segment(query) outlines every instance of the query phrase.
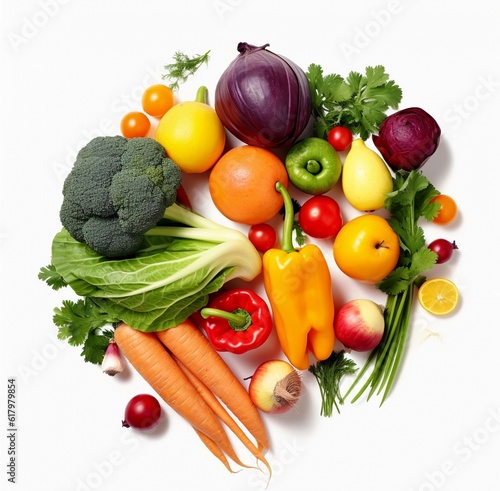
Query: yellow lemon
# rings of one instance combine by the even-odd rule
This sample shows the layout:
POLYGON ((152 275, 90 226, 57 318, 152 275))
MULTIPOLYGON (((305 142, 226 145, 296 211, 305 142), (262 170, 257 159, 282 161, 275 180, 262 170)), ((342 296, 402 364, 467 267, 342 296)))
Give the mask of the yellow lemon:
POLYGON ((203 101, 205 96, 205 91, 199 91, 196 100, 178 103, 168 110, 161 119, 156 130, 155 138, 165 149, 168 156, 186 173, 201 173, 206 171, 214 165, 222 154, 225 148, 226 136, 225 130, 215 110, 203 101))
POLYGON ((435 315, 446 315, 451 313, 457 307, 459 299, 459 291, 455 284, 450 280, 442 278, 434 278, 425 281, 420 287, 418 291, 418 299, 421 306, 427 311, 435 315))

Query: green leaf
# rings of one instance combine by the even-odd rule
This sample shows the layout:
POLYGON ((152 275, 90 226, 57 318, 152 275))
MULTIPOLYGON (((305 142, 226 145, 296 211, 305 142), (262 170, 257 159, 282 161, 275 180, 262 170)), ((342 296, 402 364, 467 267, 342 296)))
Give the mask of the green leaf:
POLYGON ((82 351, 82 355, 84 358, 85 362, 96 364, 101 364, 103 360, 108 344, 113 335, 113 331, 109 330, 99 331, 95 330, 90 332, 84 343, 82 351))
POLYGON ((67 284, 63 277, 59 274, 54 266, 52 264, 41 268, 38 274, 39 279, 46 282, 52 289, 57 290, 67 286, 67 284))

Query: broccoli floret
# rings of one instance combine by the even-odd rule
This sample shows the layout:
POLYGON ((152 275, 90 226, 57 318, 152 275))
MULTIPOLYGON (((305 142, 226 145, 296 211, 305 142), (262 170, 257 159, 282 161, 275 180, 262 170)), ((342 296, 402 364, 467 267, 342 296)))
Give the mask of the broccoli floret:
POLYGON ((60 211, 61 223, 75 240, 85 243, 100 255, 110 258, 115 258, 131 256, 141 248, 143 235, 160 221, 166 209, 175 202, 176 194, 181 182, 181 170, 172 160, 167 157, 163 146, 151 138, 139 138, 129 139, 119 136, 105 136, 95 138, 79 151, 73 167, 66 179, 63 188, 63 201, 60 211))

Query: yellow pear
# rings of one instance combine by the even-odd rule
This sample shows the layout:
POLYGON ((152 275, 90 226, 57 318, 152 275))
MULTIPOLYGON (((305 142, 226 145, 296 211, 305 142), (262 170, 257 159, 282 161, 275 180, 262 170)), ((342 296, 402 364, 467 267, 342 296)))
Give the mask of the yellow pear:
POLYGON ((393 185, 391 172, 383 160, 377 153, 366 146, 365 142, 361 139, 355 139, 352 143, 343 165, 342 176, 342 186, 344 194, 347 200, 355 209, 365 212, 377 210, 383 207, 386 195, 393 190, 393 185))

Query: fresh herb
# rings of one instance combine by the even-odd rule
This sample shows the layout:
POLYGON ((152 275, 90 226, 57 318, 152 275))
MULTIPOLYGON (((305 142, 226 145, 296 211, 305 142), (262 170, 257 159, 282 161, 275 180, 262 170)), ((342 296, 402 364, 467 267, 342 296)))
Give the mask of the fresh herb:
POLYGON ((321 416, 331 417, 333 412, 333 405, 340 414, 339 405, 344 404, 344 399, 341 395, 340 390, 340 381, 345 375, 354 374, 357 370, 354 360, 345 358, 343 349, 339 352, 333 352, 328 359, 320 361, 309 367, 309 371, 314 375, 318 383, 322 400, 321 411, 321 416))
POLYGON ((178 90, 181 83, 183 83, 192 75, 204 64, 208 64, 210 50, 201 55, 196 55, 192 57, 178 51, 173 55, 174 63, 165 65, 164 68, 168 72, 162 76, 163 79, 167 79, 171 81, 170 88, 174 91, 178 90))
POLYGON ((83 298, 75 302, 68 300, 63 301, 61 308, 55 308, 53 319, 54 324, 59 327, 58 334, 58 339, 65 340, 72 346, 83 346, 82 355, 85 361, 99 365, 102 361, 107 347, 114 331, 112 325, 119 321, 111 317, 90 298, 83 298))
POLYGON ((352 401, 354 402, 370 387, 368 399, 376 392, 384 391, 380 406, 385 401, 395 380, 405 347, 415 290, 426 280, 423 273, 433 268, 438 256, 427 247, 423 230, 417 223, 420 217, 430 221, 436 216, 439 210, 439 203, 431 203, 431 199, 439 194, 433 185, 419 171, 398 171, 394 178, 394 191, 388 195, 384 206, 392 214, 388 221, 400 240, 400 256, 396 268, 383 280, 378 283, 377 287, 388 295, 385 310, 385 329, 382 341, 371 353, 364 366, 347 392, 346 397, 374 362, 374 367, 366 381, 352 401))
POLYGON ((324 75, 322 67, 316 64, 311 64, 306 73, 311 91, 312 103, 312 114, 315 119, 314 132, 316 136, 325 138, 333 126, 343 126, 349 128, 353 135, 359 135, 364 141, 373 133, 377 132, 380 125, 386 117, 386 113, 389 108, 397 109, 402 97, 402 90, 393 80, 389 80, 389 76, 382 65, 365 68, 365 75, 352 71, 345 80, 339 74, 332 74, 324 75))
POLYGON ((68 285, 67 284, 63 277, 57 272, 54 266, 52 264, 41 268, 38 275, 39 279, 46 282, 53 290, 58 290, 68 285))

